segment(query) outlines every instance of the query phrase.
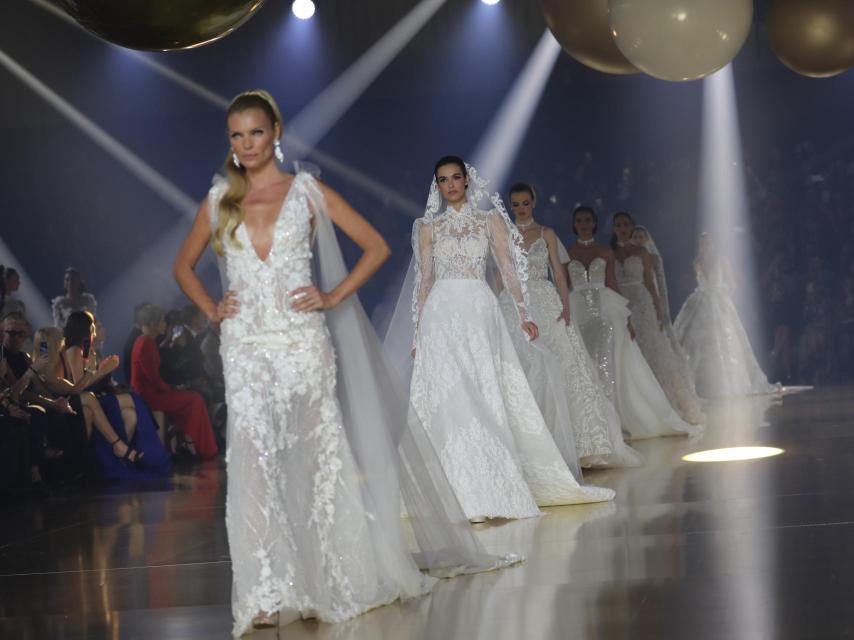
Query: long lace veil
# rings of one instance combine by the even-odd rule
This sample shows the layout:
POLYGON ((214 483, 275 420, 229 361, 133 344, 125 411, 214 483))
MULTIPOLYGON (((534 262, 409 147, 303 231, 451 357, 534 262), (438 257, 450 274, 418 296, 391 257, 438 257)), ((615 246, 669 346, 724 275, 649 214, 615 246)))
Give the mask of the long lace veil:
POLYGON ((662 302, 667 320, 670 322, 671 314, 667 282, 663 262, 663 258, 648 228, 641 225, 636 225, 634 229, 643 231, 646 233, 648 240, 644 246, 650 254, 658 258, 654 261, 655 267, 655 277, 658 294, 662 302))
MULTIPOLYGON (((378 338, 357 296, 353 295, 325 315, 337 357, 337 391, 347 437, 362 474, 363 489, 383 530, 401 532, 401 542, 411 551, 418 566, 440 577, 488 570, 519 561, 519 556, 495 556, 486 553, 478 541, 443 471, 437 455, 423 427, 409 406, 408 391, 388 361, 378 338), (401 502, 407 518, 401 520, 401 502)), ((324 291, 332 290, 348 274, 321 189, 314 179, 304 180, 307 199, 314 214, 315 226, 314 256, 316 284, 324 291)))

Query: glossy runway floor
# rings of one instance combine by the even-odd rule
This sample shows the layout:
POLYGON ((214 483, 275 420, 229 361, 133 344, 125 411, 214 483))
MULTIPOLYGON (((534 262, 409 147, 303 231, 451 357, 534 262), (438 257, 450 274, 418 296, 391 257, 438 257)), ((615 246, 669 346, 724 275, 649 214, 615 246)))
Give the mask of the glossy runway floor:
MULTIPOLYGON (((679 639, 694 640, 854 638, 854 389, 824 389, 773 399, 759 399, 710 408, 710 426, 699 440, 661 439, 636 444, 647 460, 643 468, 590 473, 587 480, 617 489, 615 504, 550 509, 544 518, 479 527, 479 535, 492 550, 524 552, 528 561, 508 570, 441 582, 432 595, 411 603, 390 605, 338 626, 302 623, 254 634, 258 639, 419 640, 679 639), (758 444, 780 446, 784 455, 757 461, 701 464, 682 462, 680 456, 702 448, 758 444)), ((174 476, 172 486, 132 492, 101 489, 2 509, 0 540, 0 637, 21 640, 229 639, 230 635, 230 569, 224 521, 223 471, 214 464, 174 476)))

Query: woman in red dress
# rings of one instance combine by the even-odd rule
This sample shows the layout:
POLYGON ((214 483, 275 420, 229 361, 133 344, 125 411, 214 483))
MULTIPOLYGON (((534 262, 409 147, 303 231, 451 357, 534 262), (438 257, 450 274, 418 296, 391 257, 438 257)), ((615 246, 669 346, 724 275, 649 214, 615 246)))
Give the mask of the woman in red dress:
POLYGON ((177 390, 163 380, 160 374, 160 356, 155 337, 165 331, 164 310, 158 306, 151 304, 140 310, 140 318, 142 322, 142 335, 137 338, 132 351, 131 362, 131 385, 148 404, 152 410, 164 412, 175 425, 191 452, 205 459, 213 458, 218 451, 211 423, 203 396, 197 392, 177 390))

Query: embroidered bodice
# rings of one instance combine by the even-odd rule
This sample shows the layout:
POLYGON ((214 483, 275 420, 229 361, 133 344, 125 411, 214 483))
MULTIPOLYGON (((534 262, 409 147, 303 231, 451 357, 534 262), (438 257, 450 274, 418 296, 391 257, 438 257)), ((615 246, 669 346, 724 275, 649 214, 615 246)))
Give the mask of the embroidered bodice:
POLYGON ((640 255, 630 255, 622 262, 617 261, 616 276, 617 280, 620 285, 634 285, 643 284, 644 267, 643 260, 640 255))
MULTIPOLYGON (((274 334, 287 335, 299 340, 299 327, 314 327, 318 320, 317 315, 293 311, 289 293, 295 289, 310 285, 312 281, 312 215, 305 188, 305 181, 312 179, 308 173, 298 173, 283 202, 282 207, 273 229, 273 239, 270 252, 263 261, 256 253, 244 224, 237 226, 236 243, 229 238, 224 239, 224 255, 219 258, 224 288, 239 292, 240 313, 222 323, 222 341, 247 339, 274 334)), ((217 184, 211 190, 209 200, 212 228, 216 229, 219 202, 225 190, 225 185, 217 184)))
POLYGON ((416 259, 416 279, 413 295, 413 315, 416 331, 423 307, 432 288, 436 282, 449 279, 486 280, 488 260, 492 256, 506 288, 514 299, 522 322, 529 318, 525 302, 525 281, 527 277, 527 268, 523 250, 514 240, 506 222, 497 211, 485 211, 477 209, 466 202, 459 211, 449 207, 442 213, 431 219, 425 218, 417 220, 413 228, 413 247, 416 259))
POLYGON ((726 281, 723 268, 719 262, 712 265, 710 269, 705 269, 700 262, 696 262, 694 266, 697 283, 697 289, 704 291, 712 291, 724 293, 729 293, 729 285, 726 281))
POLYGON ((579 261, 574 259, 570 261, 568 267, 573 290, 601 288, 605 288, 607 261, 600 257, 596 257, 591 262, 589 268, 579 261))
POLYGON ((529 281, 543 281, 548 280, 550 264, 548 247, 544 238, 541 236, 534 241, 527 249, 528 266, 529 274, 529 281))

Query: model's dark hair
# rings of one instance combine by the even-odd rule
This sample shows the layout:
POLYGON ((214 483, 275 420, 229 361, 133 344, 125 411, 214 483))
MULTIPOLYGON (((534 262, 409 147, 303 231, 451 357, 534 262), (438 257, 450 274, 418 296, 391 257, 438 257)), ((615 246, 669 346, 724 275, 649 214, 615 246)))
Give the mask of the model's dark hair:
POLYGON ((467 175, 467 171, 465 162, 461 157, 454 155, 447 155, 440 158, 436 163, 434 167, 434 176, 438 181, 438 170, 444 166, 453 164, 459 167, 464 176, 467 175))
POLYGON ((593 231, 594 237, 598 229, 598 217, 595 211, 591 206, 585 205, 579 205, 574 210, 572 216, 572 232, 577 236, 578 234, 575 223, 577 216, 581 213, 589 213, 592 217, 594 221, 594 227, 593 231))
MULTIPOLYGON (((632 217, 628 212, 623 211, 619 211, 614 213, 612 217, 612 227, 618 218, 624 217, 624 218, 628 219, 632 226, 634 226, 635 222, 632 217)), ((611 249, 616 250, 618 246, 618 241, 615 233, 612 233, 610 241, 611 249)))
POLYGON ((536 193, 534 189, 530 184, 522 182, 518 182, 511 187, 508 192, 508 196, 511 197, 515 193, 519 193, 528 192, 531 196, 533 200, 536 200, 536 193))
POLYGON ((70 314, 63 330, 66 348, 75 346, 82 347, 84 340, 90 338, 91 334, 91 328, 95 323, 95 319, 91 312, 87 311, 78 311, 70 314))

